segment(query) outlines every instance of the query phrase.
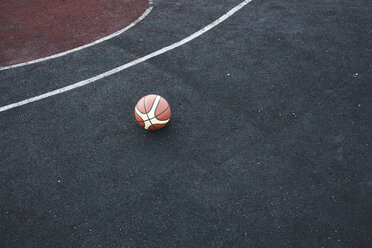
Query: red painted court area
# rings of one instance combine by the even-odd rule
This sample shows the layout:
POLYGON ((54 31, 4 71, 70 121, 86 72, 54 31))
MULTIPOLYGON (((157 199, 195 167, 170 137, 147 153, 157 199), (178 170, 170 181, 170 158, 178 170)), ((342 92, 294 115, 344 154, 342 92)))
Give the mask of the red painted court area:
POLYGON ((0 66, 5 66, 24 62, 48 56, 78 47, 94 41, 113 33, 125 27, 142 15, 148 6, 148 0, 34 0, 9 0, 0 2, 0 66))

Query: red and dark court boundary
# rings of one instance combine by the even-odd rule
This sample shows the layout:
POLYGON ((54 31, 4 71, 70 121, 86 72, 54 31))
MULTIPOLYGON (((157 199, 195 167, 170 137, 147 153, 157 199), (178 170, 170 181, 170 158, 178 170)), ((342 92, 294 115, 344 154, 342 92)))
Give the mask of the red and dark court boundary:
POLYGON ((54 1, 42 0, 36 1, 20 0, 0 1, 0 21, 1 25, 0 40, 0 66, 6 66, 29 61, 66 51, 89 43, 113 33, 127 26, 141 16, 149 5, 148 0, 107 0, 103 1, 95 0, 62 0, 54 1))

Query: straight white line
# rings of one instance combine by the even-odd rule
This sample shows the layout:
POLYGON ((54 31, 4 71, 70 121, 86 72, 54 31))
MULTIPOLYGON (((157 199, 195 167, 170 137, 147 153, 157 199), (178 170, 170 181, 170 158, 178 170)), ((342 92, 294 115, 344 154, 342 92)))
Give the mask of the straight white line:
POLYGON ((16 68, 41 62, 59 57, 64 56, 71 53, 90 47, 103 42, 107 40, 111 39, 125 32, 140 22, 152 11, 153 7, 148 7, 145 11, 139 18, 123 29, 104 37, 95 41, 79 47, 63 52, 49 56, 29 61, 22 63, 12 65, 3 67, 0 67, 0 71, 16 68))
POLYGON ((44 99, 48 97, 63 93, 86 85, 99 80, 107 77, 121 71, 150 59, 174 49, 185 44, 194 39, 198 37, 206 32, 221 23, 252 1, 253 0, 245 0, 215 21, 198 31, 184 39, 145 56, 123 65, 93 77, 79 82, 47 93, 34 97, 15 103, 0 107, 0 112, 15 108, 26 104, 44 99))

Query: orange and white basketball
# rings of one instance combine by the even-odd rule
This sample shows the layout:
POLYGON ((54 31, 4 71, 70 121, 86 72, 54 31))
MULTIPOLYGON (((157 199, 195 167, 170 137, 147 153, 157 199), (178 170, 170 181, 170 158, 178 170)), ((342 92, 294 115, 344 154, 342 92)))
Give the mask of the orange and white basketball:
POLYGON ((169 105, 167 101, 162 97, 158 95, 151 94, 144 97, 140 99, 136 105, 135 110, 135 117, 139 125, 145 129, 154 131, 162 128, 169 122, 171 114, 171 110, 169 105))

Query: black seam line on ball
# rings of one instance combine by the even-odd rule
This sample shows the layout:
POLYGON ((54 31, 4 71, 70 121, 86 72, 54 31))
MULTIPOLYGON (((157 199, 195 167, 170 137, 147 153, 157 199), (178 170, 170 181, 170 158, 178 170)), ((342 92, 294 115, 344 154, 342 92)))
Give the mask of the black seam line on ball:
MULTIPOLYGON (((161 115, 166 112, 169 108, 169 105, 166 109, 159 114, 152 118, 152 119, 157 117, 161 115)), ((160 102, 160 101, 159 100, 159 102, 160 102)), ((155 112, 156 112, 156 111, 155 110, 155 112)))
POLYGON ((148 118, 149 119, 145 121, 149 121, 151 125, 148 127, 151 127, 153 125, 148 115, 148 112, 146 108, 145 101, 146 97, 144 97, 144 107, 146 114, 146 115, 148 118))
MULTIPOLYGON (((169 108, 169 105, 164 111, 154 117, 150 119, 147 119, 146 121, 154 119, 166 112, 169 108)), ((146 122, 142 120, 143 121, 136 121, 140 123, 142 122, 146 122)), ((141 113, 143 114, 142 111, 141 113)))

